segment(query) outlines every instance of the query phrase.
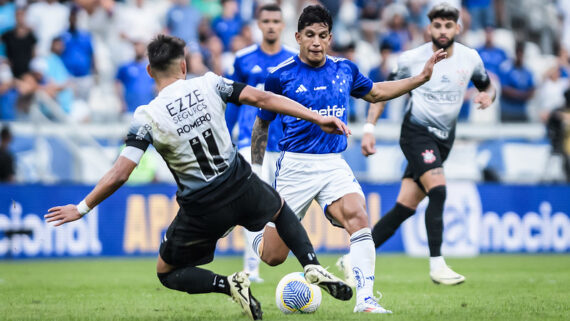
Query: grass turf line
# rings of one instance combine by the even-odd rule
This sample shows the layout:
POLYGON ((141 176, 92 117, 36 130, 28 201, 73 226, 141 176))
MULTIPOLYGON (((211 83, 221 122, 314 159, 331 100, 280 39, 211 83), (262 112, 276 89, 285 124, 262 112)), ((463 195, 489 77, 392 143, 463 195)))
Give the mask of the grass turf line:
MULTIPOLYGON (((427 259, 411 258, 400 255, 379 255, 376 264, 376 290, 382 290, 383 297, 380 303, 395 313, 389 316, 353 314, 354 298, 347 302, 336 301, 324 293, 321 307, 312 315, 283 315, 275 305, 275 286, 284 274, 302 269, 293 256, 289 257, 286 263, 274 268, 262 264, 261 273, 266 283, 252 285, 252 292, 262 304, 264 320, 375 320, 388 318, 394 320, 570 320, 570 255, 488 255, 467 259, 448 259, 448 263, 458 272, 468 277, 465 284, 451 287, 433 284, 429 278, 427 259)), ((155 259, 75 259, 51 261, 0 261, 0 319, 5 320, 247 320, 239 307, 228 297, 218 294, 190 295, 164 288, 155 276, 155 259)), ((242 268, 242 257, 220 257, 207 267, 220 274, 230 274, 242 268)), ((337 256, 320 255, 321 263, 334 273, 341 276, 334 265, 337 256)))

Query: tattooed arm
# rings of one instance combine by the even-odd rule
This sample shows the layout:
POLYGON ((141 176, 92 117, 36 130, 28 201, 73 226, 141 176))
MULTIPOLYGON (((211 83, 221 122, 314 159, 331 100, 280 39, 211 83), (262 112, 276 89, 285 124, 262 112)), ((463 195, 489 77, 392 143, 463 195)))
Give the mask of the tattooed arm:
POLYGON ((260 166, 262 165, 265 152, 267 144, 268 134, 268 130, 270 122, 262 119, 257 116, 252 130, 251 149, 251 156, 252 164, 255 168, 257 164, 260 166))

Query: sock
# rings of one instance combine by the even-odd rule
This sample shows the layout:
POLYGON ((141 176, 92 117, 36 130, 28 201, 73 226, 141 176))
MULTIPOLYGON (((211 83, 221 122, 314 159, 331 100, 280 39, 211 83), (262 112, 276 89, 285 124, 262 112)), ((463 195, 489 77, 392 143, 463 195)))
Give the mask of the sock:
POLYGON ((259 276, 259 269, 260 259, 258 253, 254 249, 254 245, 255 239, 259 236, 260 240, 263 234, 263 230, 255 232, 252 232, 244 228, 245 240, 246 242, 244 252, 244 271, 247 272, 250 276, 257 277, 259 276))
POLYGON ((392 236, 401 224, 404 221, 415 213, 415 210, 407 207, 397 202, 394 207, 383 216, 381 218, 375 225, 372 231, 372 235, 375 246, 377 248, 380 246, 392 236))
POLYGON ((189 293, 189 294, 208 293, 215 292, 230 295, 229 283, 226 276, 219 275, 207 270, 196 267, 182 267, 167 273, 157 273, 158 278, 164 286, 171 289, 189 293))
POLYGON ((447 265, 443 257, 442 256, 438 256, 436 257, 430 257, 429 259, 430 267, 430 271, 433 272, 437 271, 438 270, 447 265))
POLYGON ((427 232, 428 244, 430 252, 430 257, 436 257, 441 256, 441 250, 443 231, 443 214, 444 204, 446 197, 446 185, 441 185, 432 188, 428 193, 429 202, 425 214, 425 223, 427 232))
POLYGON ((350 238, 350 250, 349 255, 353 273, 356 280, 356 300, 357 304, 364 301, 367 298, 373 296, 374 275, 376 254, 370 228, 364 228, 352 234, 350 238))
POLYGON ((314 264, 319 265, 317 258, 312 245, 304 228, 297 217, 286 203, 284 203, 283 207, 275 222, 274 221, 278 234, 287 246, 291 250, 303 267, 309 264, 314 264))

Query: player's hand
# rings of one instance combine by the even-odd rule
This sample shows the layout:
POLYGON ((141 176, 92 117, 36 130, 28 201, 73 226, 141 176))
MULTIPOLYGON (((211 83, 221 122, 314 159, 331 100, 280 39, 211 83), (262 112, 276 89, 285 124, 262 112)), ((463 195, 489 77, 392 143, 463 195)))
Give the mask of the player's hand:
POLYGON ((373 134, 371 133, 365 133, 362 138, 361 147, 361 151, 363 155, 367 157, 376 153, 375 144, 375 138, 373 134))
POLYGON ((347 125, 338 118, 333 116, 325 116, 321 117, 317 124, 318 124, 323 131, 330 134, 346 135, 347 136, 351 134, 351 132, 347 125))
POLYGON ((432 75, 433 71, 434 65, 447 57, 447 53, 442 49, 438 49, 440 50, 435 51, 428 61, 426 63, 423 70, 420 75, 426 82, 429 81, 432 75))
POLYGON ((478 104, 480 105, 476 108, 479 109, 485 109, 491 105, 493 101, 492 100, 491 96, 486 92, 479 92, 474 99, 474 103, 478 104))
POLYGON ((76 205, 71 204, 64 206, 57 206, 49 209, 48 214, 44 215, 44 217, 48 223, 52 222, 56 222, 55 226, 59 226, 66 223, 78 220, 82 217, 77 209, 76 205))

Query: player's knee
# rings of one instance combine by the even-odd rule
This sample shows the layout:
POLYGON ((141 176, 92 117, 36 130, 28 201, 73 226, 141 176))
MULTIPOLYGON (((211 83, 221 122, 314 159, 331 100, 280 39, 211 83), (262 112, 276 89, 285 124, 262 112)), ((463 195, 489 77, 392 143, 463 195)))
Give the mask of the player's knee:
POLYGON ((430 189, 427 195, 431 203, 432 202, 442 203, 445 201, 446 197, 446 186, 444 185, 440 185, 434 187, 430 189))
POLYGON ((168 288, 172 288, 171 287, 168 281, 168 277, 171 272, 165 273, 158 273, 157 271, 157 276, 162 285, 168 288))
POLYGON ((265 251, 263 254, 262 252, 261 259, 262 261, 270 266, 276 266, 281 264, 286 260, 286 256, 281 255, 277 255, 273 253, 268 253, 267 255, 265 251))

